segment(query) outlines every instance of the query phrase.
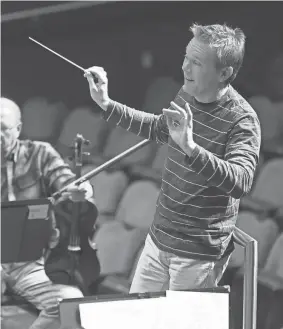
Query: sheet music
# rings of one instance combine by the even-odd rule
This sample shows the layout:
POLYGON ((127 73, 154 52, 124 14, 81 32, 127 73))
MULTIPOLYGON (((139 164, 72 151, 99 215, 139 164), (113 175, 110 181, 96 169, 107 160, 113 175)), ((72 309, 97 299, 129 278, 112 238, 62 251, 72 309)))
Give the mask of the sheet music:
POLYGON ((110 329, 114 327, 117 329, 206 329, 229 329, 229 293, 223 293, 193 292, 171 291, 166 291, 166 297, 142 299, 111 301, 107 302, 85 303, 79 305, 81 321, 81 324, 84 329, 110 329))
POLYGON ((185 291, 166 291, 166 303, 164 303, 163 313, 165 316, 160 317, 156 329, 208 329, 229 329, 229 293, 216 293, 185 291))
POLYGON ((81 324, 84 329, 109 329, 113 328, 118 329, 156 329, 157 321, 160 316, 160 312, 159 308, 161 304, 161 300, 166 300, 164 296, 159 298, 139 299, 92 303, 84 303, 79 305, 81 324))

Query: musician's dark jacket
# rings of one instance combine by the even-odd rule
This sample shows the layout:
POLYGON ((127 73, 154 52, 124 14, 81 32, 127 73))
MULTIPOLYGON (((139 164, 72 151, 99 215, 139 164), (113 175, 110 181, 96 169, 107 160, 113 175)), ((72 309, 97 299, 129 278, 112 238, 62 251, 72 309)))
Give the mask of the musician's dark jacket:
MULTIPOLYGON (((12 184, 16 200, 23 200, 50 197, 52 194, 71 182, 75 179, 75 175, 59 154, 49 143, 38 141, 22 140, 18 140, 9 160, 13 162, 13 177, 12 184)), ((7 171, 6 167, 1 167, 1 201, 9 201, 8 198, 7 171)), ((57 244, 59 240, 59 236, 60 232, 56 229, 56 223, 53 219, 53 233, 50 240, 49 247, 54 248, 57 244)), ((85 182, 85 187, 87 190, 87 202, 95 203, 93 196, 93 189, 89 182, 85 182)), ((58 202, 65 201, 62 197, 58 202)), ((97 212, 96 207, 91 207, 97 212)), ((92 214, 96 218, 97 213, 92 214)))

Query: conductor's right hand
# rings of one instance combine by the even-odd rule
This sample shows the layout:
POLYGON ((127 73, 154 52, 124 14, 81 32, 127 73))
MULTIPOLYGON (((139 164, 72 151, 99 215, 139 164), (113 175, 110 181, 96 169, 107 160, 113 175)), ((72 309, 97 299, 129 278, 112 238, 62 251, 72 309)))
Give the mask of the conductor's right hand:
POLYGON ((106 110, 110 100, 108 94, 108 83, 107 74, 103 68, 97 66, 93 66, 93 67, 86 69, 84 75, 87 79, 89 84, 90 94, 93 100, 104 110, 106 110))

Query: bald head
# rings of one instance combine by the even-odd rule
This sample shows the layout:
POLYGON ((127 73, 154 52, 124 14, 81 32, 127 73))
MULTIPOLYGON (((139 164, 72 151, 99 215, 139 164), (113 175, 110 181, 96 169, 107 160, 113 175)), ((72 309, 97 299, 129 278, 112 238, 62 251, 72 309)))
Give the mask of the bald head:
POLYGON ((7 98, 5 98, 1 97, 0 104, 0 109, 1 121, 4 120, 7 125, 12 127, 20 123, 21 123, 21 112, 19 106, 13 101, 7 98))
POLYGON ((19 137, 21 132, 21 113, 20 109, 16 103, 9 99, 1 97, 0 104, 0 108, 1 130, 1 166, 6 163, 6 160, 14 148, 19 137))

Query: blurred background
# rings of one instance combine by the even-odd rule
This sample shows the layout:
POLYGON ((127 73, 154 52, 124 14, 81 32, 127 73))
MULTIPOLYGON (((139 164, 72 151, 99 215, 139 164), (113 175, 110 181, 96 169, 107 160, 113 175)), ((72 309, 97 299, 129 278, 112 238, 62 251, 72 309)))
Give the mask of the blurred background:
MULTIPOLYGON (((91 143, 87 150, 90 154, 84 161, 84 174, 140 141, 138 137, 106 123, 100 119, 100 111, 90 98, 87 82, 83 76, 83 72, 29 40, 29 36, 85 68, 92 66, 103 66, 108 73, 110 98, 145 111, 158 114, 173 99, 183 82, 181 67, 186 46, 191 37, 189 30, 190 25, 195 22, 202 24, 226 23, 231 26, 242 28, 247 37, 247 43, 244 64, 233 85, 250 103, 259 115, 262 127, 262 146, 260 163, 253 189, 249 197, 254 203, 243 200, 237 226, 258 240, 259 245, 258 314, 258 329, 282 329, 283 281, 283 159, 283 2, 229 1, 169 2, 55 1, 1 1, 1 95, 13 99, 21 108, 24 126, 21 138, 49 141, 71 165, 72 148, 70 148, 77 133, 83 134, 91 143), (268 212, 269 206, 280 210, 275 213, 268 212)), ((95 190, 99 212, 96 240, 101 267, 101 279, 92 292, 102 294, 128 292, 138 257, 153 217, 166 149, 152 143, 91 179, 95 190)), ((242 305, 242 287, 244 250, 236 248, 222 283, 231 285, 232 316, 235 329, 241 327, 242 305)))

